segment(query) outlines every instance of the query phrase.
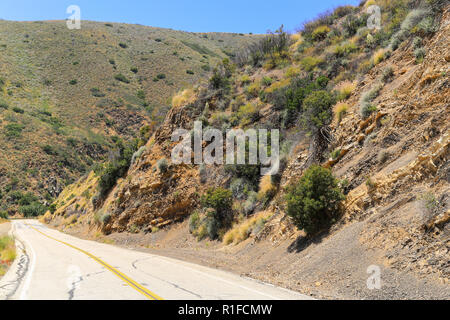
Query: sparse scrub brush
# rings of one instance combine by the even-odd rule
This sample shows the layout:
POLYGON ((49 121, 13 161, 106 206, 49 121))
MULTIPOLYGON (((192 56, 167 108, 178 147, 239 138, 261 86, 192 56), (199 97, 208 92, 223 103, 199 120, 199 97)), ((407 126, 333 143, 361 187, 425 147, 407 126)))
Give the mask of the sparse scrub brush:
POLYGON ((390 49, 395 51, 405 39, 414 31, 413 28, 417 27, 420 21, 422 21, 426 16, 430 14, 430 11, 426 9, 415 9, 410 12, 406 17, 402 23, 398 32, 391 38, 390 49))
POLYGON ((378 160, 377 158, 379 164, 383 164, 388 160, 391 155, 388 151, 381 151, 378 156, 378 160))
POLYGON ((364 93, 363 94, 360 100, 360 112, 361 116, 365 119, 370 116, 373 112, 377 110, 376 106, 370 103, 377 98, 380 92, 383 87, 383 83, 377 83, 368 91, 364 93))
POLYGON ((128 83, 126 84, 130 83, 130 79, 129 81, 123 74, 118 74, 114 76, 115 79, 121 82, 128 83))
POLYGON ((206 166, 205 164, 201 164, 199 167, 199 171, 200 183, 204 184, 205 183, 207 182, 207 173, 206 166))
POLYGON ((382 78, 381 78, 384 83, 391 81, 394 75, 394 71, 392 67, 390 66, 384 69, 382 74, 382 78))
POLYGON ((252 191, 248 193, 248 197, 246 201, 244 202, 243 207, 243 213, 247 216, 251 214, 255 210, 258 200, 258 195, 256 192, 252 191))
POLYGON ((422 63, 426 55, 426 49, 422 47, 421 48, 417 48, 414 52, 414 55, 416 59, 416 63, 422 63))
POLYGON ((418 48, 422 47, 422 38, 420 37, 415 37, 413 40, 413 45, 414 49, 418 49, 418 48))
POLYGON ((251 191, 253 189, 249 182, 242 178, 237 178, 232 181, 230 185, 230 189, 232 192, 234 198, 240 200, 244 199, 250 190, 251 191))
POLYGON ((143 146, 139 148, 138 151, 135 152, 132 157, 131 164, 134 164, 139 158, 140 160, 140 158, 147 149, 146 146, 143 146))
POLYGON ((168 168, 168 163, 166 159, 164 158, 162 159, 160 159, 157 163, 157 165, 159 172, 163 174, 167 172, 168 168))

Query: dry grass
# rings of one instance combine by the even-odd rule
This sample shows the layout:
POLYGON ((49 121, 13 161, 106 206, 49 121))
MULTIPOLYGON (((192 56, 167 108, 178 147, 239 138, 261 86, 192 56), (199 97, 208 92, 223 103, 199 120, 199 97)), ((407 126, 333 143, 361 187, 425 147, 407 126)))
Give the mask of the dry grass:
POLYGON ((175 95, 172 99, 172 106, 175 107, 180 107, 186 105, 195 101, 196 95, 195 97, 195 92, 191 89, 186 89, 181 92, 175 95))
POLYGON ((13 238, 9 236, 2 236, 4 237, 0 237, 0 276, 3 276, 6 272, 7 269, 12 263, 16 257, 16 251, 14 238, 13 238))
POLYGON ((267 221, 273 214, 270 212, 265 211, 258 213, 251 217, 237 224, 223 236, 223 243, 226 245, 233 244, 231 243, 237 244, 249 238, 252 233, 256 233, 261 230, 264 225, 267 221))
POLYGON ((274 186, 272 183, 272 177, 268 175, 267 176, 263 176, 260 182, 258 196, 261 199, 263 199, 266 195, 270 193, 274 193, 276 190, 275 184, 274 186))
POLYGON ((386 51, 386 50, 382 48, 378 50, 374 53, 372 60, 373 64, 376 65, 383 61, 385 59, 386 51))
POLYGON ((349 105, 346 103, 341 103, 343 102, 339 103, 335 106, 335 112, 338 124, 339 123, 340 123, 343 117, 344 117, 348 110, 349 109, 349 105))
POLYGON ((292 45, 290 47, 290 51, 293 52, 297 52, 299 46, 303 43, 304 39, 302 38, 301 34, 297 33, 291 36, 292 45))
POLYGON ((349 98, 355 89, 356 88, 356 84, 355 82, 347 81, 343 81, 336 86, 335 89, 339 94, 339 98, 344 100, 349 98))
POLYGON ((289 80, 288 78, 281 81, 274 82, 273 84, 266 89, 265 88, 265 93, 269 94, 274 92, 277 90, 290 84, 290 78, 289 80))
POLYGON ((39 218, 39 220, 41 223, 45 223, 45 224, 50 222, 52 218, 52 213, 51 215, 50 211, 47 211, 44 215, 39 218))

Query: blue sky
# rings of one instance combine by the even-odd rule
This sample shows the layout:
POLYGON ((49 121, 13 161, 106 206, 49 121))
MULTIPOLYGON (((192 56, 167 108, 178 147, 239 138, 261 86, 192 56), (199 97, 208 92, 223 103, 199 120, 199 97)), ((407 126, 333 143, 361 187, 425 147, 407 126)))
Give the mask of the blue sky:
POLYGON ((282 24, 290 31, 295 30, 304 21, 312 18, 323 11, 345 4, 359 5, 360 0, 273 0, 269 1, 255 0, 126 0, 0 0, 0 19, 25 21, 36 20, 62 20, 67 18, 66 9, 71 4, 78 5, 81 9, 82 20, 132 23, 195 32, 221 32, 264 33, 269 29, 274 30, 282 24))

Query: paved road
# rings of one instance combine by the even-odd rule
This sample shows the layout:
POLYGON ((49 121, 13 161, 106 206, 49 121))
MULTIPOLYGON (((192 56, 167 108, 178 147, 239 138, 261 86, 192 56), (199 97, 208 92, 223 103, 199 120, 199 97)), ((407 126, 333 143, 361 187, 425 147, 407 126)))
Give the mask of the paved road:
POLYGON ((229 273, 173 259, 76 238, 49 228, 35 220, 18 220, 13 222, 12 229, 17 241, 18 257, 6 275, 0 281, 0 299, 44 299, 49 300, 86 299, 90 300, 105 299, 131 300, 144 299, 168 299, 173 300, 184 299, 188 300, 205 299, 209 300, 230 299, 270 300, 275 299, 308 299, 309 297, 287 290, 229 273))

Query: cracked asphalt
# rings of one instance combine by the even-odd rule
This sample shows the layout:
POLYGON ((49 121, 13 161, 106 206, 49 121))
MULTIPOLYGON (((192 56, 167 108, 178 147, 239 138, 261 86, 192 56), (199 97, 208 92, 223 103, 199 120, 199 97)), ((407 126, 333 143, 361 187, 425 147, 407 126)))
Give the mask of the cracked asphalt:
POLYGON ((0 281, 0 299, 47 300, 138 300, 142 299, 197 300, 247 299, 252 300, 295 299, 310 299, 298 293, 226 272, 169 258, 77 238, 49 228, 35 220, 17 220, 12 223, 13 233, 17 240, 18 257, 7 273, 0 281))

